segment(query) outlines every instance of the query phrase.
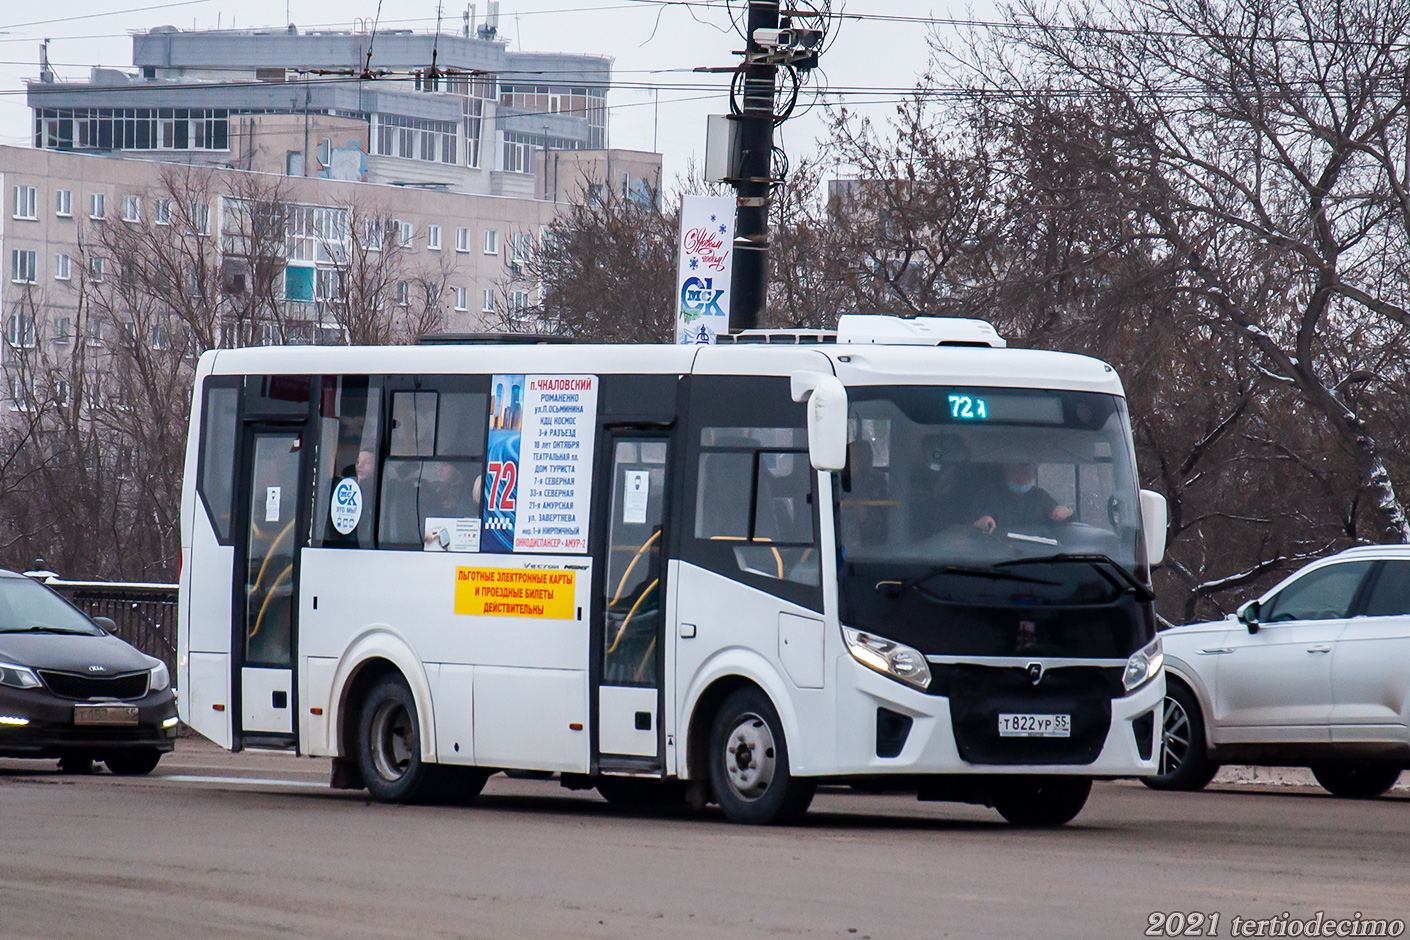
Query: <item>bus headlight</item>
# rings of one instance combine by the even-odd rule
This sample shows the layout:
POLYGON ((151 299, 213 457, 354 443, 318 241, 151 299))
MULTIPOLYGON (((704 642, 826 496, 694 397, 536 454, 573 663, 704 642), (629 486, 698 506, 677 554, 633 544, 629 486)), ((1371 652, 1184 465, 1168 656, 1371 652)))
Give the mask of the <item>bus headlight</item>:
POLYGON ((859 662, 879 672, 922 690, 930 684, 931 676, 925 657, 915 649, 875 635, 843 626, 843 635, 850 654, 859 662))
POLYGON ((1130 693, 1155 677, 1160 671, 1163 665, 1163 649, 1160 637, 1156 637, 1151 643, 1131 655, 1128 659, 1123 676, 1123 684, 1126 692, 1130 693))
POLYGON ((35 688, 39 686, 40 682, 34 672, 26 667, 0 662, 0 685, 21 689, 35 688))

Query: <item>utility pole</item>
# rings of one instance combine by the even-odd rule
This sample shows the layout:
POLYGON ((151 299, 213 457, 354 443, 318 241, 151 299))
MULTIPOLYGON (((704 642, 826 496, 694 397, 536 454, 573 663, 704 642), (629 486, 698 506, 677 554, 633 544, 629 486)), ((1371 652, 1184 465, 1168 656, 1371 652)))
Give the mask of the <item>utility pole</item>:
POLYGON ((774 95, 778 63, 759 42, 758 30, 778 30, 780 14, 780 0, 748 0, 745 59, 742 69, 743 89, 741 113, 737 116, 740 126, 741 161, 736 181, 737 207, 730 307, 731 331, 756 328, 766 304, 769 242, 768 213, 772 163, 774 116, 774 95))

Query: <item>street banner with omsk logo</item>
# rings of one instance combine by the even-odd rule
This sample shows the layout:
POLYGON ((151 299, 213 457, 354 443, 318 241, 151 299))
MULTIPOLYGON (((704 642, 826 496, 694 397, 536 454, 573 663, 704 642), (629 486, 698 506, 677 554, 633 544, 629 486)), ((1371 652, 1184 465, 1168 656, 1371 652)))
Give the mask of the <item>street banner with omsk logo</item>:
POLYGON ((683 344, 712 344, 719 333, 727 333, 729 328, 729 306, 735 221, 735 197, 683 196, 678 244, 677 311, 677 342, 683 344))

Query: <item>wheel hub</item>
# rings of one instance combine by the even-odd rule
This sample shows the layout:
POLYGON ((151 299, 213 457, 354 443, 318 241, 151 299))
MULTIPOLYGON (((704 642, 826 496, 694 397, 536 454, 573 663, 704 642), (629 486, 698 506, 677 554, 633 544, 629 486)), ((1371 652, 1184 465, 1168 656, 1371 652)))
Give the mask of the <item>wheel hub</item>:
POLYGON ((379 775, 390 782, 398 780, 408 771, 415 749, 414 726, 409 712, 401 702, 384 702, 378 707, 371 724, 371 747, 373 763, 379 775))
POLYGON ((768 725, 759 715, 747 714, 739 719, 726 739, 724 761, 729 785, 737 796, 745 800, 753 800, 761 798, 773 780, 776 767, 775 743, 768 725))

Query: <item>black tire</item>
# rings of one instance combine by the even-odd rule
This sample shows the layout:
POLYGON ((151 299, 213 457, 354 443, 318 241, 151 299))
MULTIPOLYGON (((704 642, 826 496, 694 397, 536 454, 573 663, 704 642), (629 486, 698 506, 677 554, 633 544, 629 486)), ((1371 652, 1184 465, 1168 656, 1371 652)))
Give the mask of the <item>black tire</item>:
POLYGON ((1168 680, 1160 744, 1159 773, 1142 778, 1142 782, 1152 789, 1170 791, 1197 791, 1206 787, 1220 769, 1220 765, 1209 758, 1202 711, 1194 693, 1181 683, 1168 680))
POLYGON ((1313 764, 1310 769, 1320 785, 1335 796, 1345 798, 1364 799, 1378 797, 1392 788, 1398 780, 1402 769, 1400 765, 1368 760, 1348 760, 1313 764))
POLYGON ((666 781, 653 779, 622 777, 602 777, 596 781, 595 786, 599 794, 613 806, 630 809, 675 806, 684 805, 686 796, 686 783, 675 780, 666 781))
POLYGON ((1021 777, 1002 782, 993 797, 995 809, 1012 825, 1030 827, 1046 827, 1062 825, 1074 819, 1084 807, 1090 793, 1092 782, 1090 778, 1061 776, 1021 777))
POLYGON ((807 778, 794 777, 790 772, 787 746, 780 719, 768 696, 755 686, 739 688, 726 698, 712 721, 708 759, 709 775, 716 800, 727 818, 734 822, 761 825, 793 823, 804 817, 814 795, 815 783, 807 778))
POLYGON ((155 748, 141 748, 116 752, 105 757, 104 762, 110 772, 116 775, 137 776, 150 774, 158 764, 163 753, 155 748))
POLYGON ((73 775, 92 774, 95 770, 93 757, 89 755, 71 755, 59 758, 58 767, 60 773, 73 775))
POLYGON ((357 758, 363 780, 371 796, 380 802, 405 804, 444 796, 445 776, 422 761, 419 721, 415 700, 408 685, 400 674, 384 676, 374 684, 363 703, 358 727, 357 758))

